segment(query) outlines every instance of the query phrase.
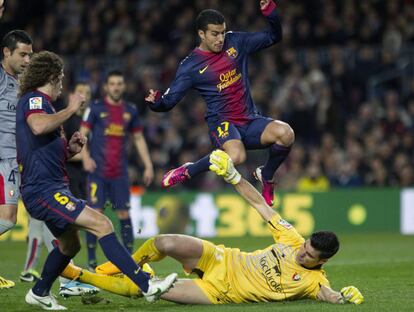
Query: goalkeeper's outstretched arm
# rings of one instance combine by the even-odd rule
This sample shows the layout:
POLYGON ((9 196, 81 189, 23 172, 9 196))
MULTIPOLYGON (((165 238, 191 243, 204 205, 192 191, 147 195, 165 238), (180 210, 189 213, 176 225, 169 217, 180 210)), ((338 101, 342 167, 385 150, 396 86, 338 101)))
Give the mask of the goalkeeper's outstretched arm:
POLYGON ((317 293, 317 298, 322 301, 338 304, 352 303, 353 304, 360 304, 364 302, 364 298, 362 294, 359 289, 354 286, 347 286, 342 288, 340 292, 331 289, 327 287, 322 285, 318 294, 317 293))
POLYGON ((238 184, 235 185, 235 188, 240 195, 255 209, 258 211, 258 212, 266 222, 270 221, 277 212, 273 210, 270 206, 268 206, 261 194, 246 180, 243 178, 241 178, 238 184))
POLYGON ((235 169, 232 161, 228 154, 221 150, 216 150, 211 153, 210 158, 210 170, 214 172, 218 175, 223 177, 226 182, 233 184, 240 195, 254 208, 255 208, 262 217, 266 222, 270 221, 277 212, 273 210, 270 206, 268 206, 264 199, 261 195, 248 181, 241 177, 240 173, 235 169))

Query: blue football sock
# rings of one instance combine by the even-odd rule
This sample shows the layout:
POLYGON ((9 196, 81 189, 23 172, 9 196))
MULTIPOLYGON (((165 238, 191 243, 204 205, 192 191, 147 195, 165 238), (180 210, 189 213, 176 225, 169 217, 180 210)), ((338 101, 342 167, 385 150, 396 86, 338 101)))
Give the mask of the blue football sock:
POLYGON ((189 176, 192 177, 193 177, 199 173, 209 171, 210 162, 209 160, 210 154, 207 155, 196 162, 192 164, 191 164, 187 167, 189 176))
POLYGON ((120 219, 121 230, 121 234, 124 247, 130 252, 128 253, 132 253, 133 247, 133 233, 131 219, 129 218, 125 219, 120 219))
POLYGON ((275 143, 269 147, 269 156, 266 163, 262 169, 261 174, 262 172, 262 178, 267 181, 269 181, 273 180, 273 178, 274 174, 279 167, 286 158, 291 150, 291 146, 287 147, 285 146, 279 145, 275 143))
POLYGON ((49 254, 45 262, 41 276, 41 277, 35 284, 32 289, 34 294, 40 296, 47 296, 53 283, 69 263, 72 257, 62 254, 59 248, 54 248, 49 254))
POLYGON ((99 239, 99 242, 104 253, 107 258, 126 275, 144 292, 148 292, 148 283, 150 276, 141 269, 134 261, 131 256, 128 252, 121 244, 117 239, 115 233, 111 233, 99 239))
POLYGON ((92 266, 96 266, 97 263, 96 258, 96 248, 97 240, 96 236, 86 231, 87 254, 88 252, 88 265, 94 267, 92 266))

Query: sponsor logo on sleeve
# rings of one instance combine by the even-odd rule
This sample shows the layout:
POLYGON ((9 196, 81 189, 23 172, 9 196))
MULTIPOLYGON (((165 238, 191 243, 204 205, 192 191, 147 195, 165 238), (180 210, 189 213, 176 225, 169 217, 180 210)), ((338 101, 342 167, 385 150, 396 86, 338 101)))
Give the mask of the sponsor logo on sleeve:
POLYGON ((32 110, 42 109, 42 97, 33 97, 29 99, 29 109, 32 110))
POLYGON ((280 223, 278 224, 286 228, 287 229, 291 229, 292 227, 292 225, 290 223, 283 219, 280 219, 278 223, 280 223))
POLYGON ((296 272, 295 272, 292 277, 292 280, 295 281, 300 281, 301 280, 301 276, 296 272))

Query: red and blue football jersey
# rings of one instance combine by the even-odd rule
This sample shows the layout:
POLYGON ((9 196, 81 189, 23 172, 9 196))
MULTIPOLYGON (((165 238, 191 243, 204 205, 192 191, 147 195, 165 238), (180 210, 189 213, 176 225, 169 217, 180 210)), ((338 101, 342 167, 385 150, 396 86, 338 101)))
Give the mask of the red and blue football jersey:
POLYGON ((63 127, 59 127, 51 132, 41 135, 35 135, 28 124, 26 119, 33 113, 52 114, 56 112, 50 101, 49 96, 36 90, 25 94, 19 100, 16 111, 16 135, 17 159, 21 176, 21 192, 24 199, 38 193, 48 190, 58 189, 68 186, 68 179, 65 167, 65 163, 68 156, 67 145, 67 141, 64 134, 63 127))
POLYGON ((138 113, 135 105, 131 103, 123 102, 119 105, 114 105, 105 100, 106 99, 93 102, 85 113, 82 125, 90 129, 91 135, 89 142, 90 155, 95 160, 97 167, 94 174, 104 178, 115 178, 127 175, 127 143, 129 134, 143 130, 138 117, 138 113))
POLYGON ((246 32, 226 32, 223 49, 220 53, 208 52, 195 48, 180 64, 173 82, 163 95, 149 106, 153 111, 167 111, 173 108, 183 97, 190 88, 197 89, 207 104, 206 119, 209 124, 224 120, 237 125, 243 125, 259 115, 251 96, 248 75, 248 58, 249 54, 272 45, 276 43, 282 39, 281 24, 275 8, 275 4, 271 2, 271 9, 263 12, 271 26, 268 30, 250 33, 246 32))

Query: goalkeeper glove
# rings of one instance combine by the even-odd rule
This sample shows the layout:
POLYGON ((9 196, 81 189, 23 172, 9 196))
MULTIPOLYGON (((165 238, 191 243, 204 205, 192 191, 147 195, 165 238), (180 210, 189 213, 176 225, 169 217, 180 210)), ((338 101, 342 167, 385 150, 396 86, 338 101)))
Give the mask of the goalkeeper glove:
POLYGON ((341 290, 341 294, 344 301, 344 303, 349 302, 347 303, 360 304, 364 302, 364 298, 360 291, 354 286, 346 286, 348 287, 343 287, 341 290))
POLYGON ((239 172, 235 169, 232 161, 229 155, 225 152, 221 150, 214 150, 210 155, 209 159, 211 164, 209 167, 210 170, 214 172, 219 176, 223 176, 225 181, 234 185, 238 184, 240 182, 241 176, 239 172))

